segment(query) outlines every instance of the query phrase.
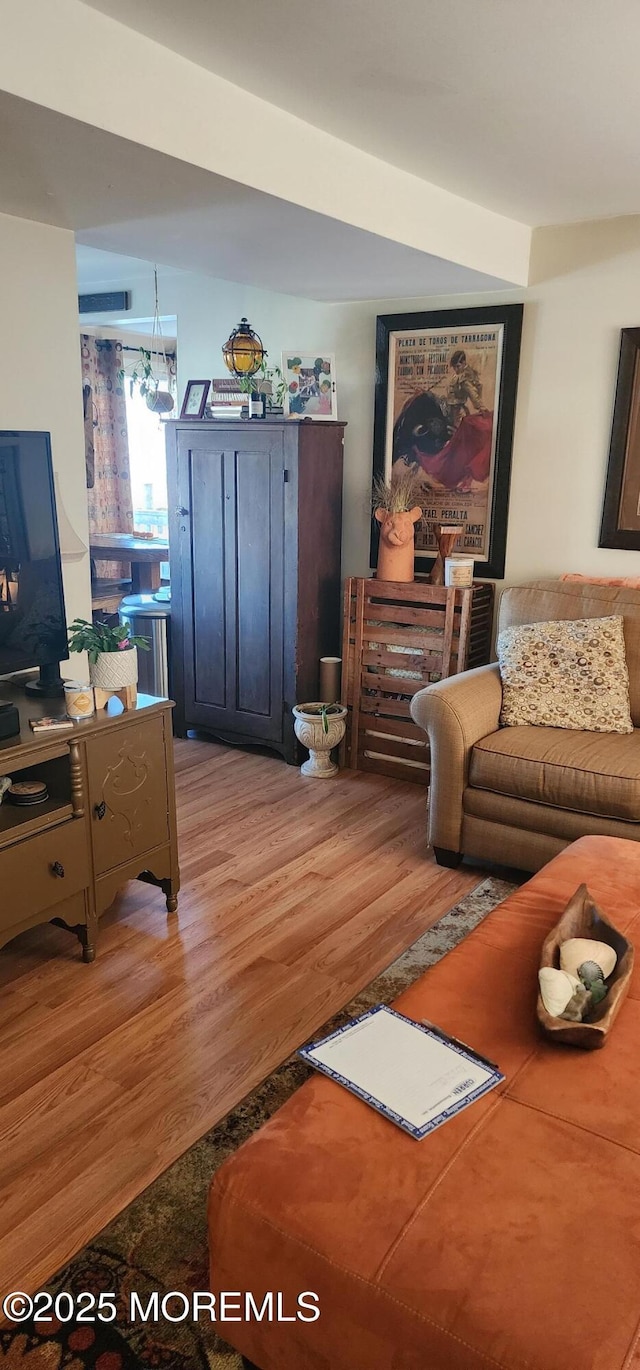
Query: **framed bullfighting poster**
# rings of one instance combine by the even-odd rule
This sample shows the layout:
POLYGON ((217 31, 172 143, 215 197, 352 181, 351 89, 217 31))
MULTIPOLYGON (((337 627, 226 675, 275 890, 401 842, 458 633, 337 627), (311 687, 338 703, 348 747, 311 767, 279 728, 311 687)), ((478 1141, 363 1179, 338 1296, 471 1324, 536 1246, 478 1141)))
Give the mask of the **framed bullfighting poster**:
MULTIPOLYGON (((393 474, 413 470, 423 484, 422 517, 415 529, 416 572, 428 572, 437 551, 435 531, 440 524, 461 524, 464 530, 454 550, 474 556, 476 576, 501 579, 504 569, 511 458, 523 309, 522 304, 381 316, 377 320, 376 388, 374 430, 374 476, 391 479, 393 474)), ((377 524, 372 538, 372 565, 377 563, 377 524)))

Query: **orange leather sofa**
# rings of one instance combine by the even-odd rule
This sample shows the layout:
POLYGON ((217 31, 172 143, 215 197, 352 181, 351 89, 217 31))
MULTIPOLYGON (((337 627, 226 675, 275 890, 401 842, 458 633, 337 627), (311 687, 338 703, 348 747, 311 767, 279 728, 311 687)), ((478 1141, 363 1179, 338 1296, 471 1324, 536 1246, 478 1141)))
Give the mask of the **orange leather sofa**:
POLYGON ((640 936, 640 843, 589 835, 566 849, 486 919, 474 932, 400 997, 396 1006, 409 1017, 431 1019, 500 1064, 506 1083, 419 1143, 336 1084, 315 1076, 215 1174, 208 1202, 212 1291, 281 1292, 284 1316, 293 1317, 299 1292, 317 1292, 322 1313, 317 1322, 248 1321, 219 1325, 219 1332, 262 1370, 576 1370, 639 1370, 640 1357, 640 972, 604 1049, 593 1053, 550 1044, 538 1035, 535 1007, 540 946, 579 883, 585 880, 601 908, 636 942, 640 936))

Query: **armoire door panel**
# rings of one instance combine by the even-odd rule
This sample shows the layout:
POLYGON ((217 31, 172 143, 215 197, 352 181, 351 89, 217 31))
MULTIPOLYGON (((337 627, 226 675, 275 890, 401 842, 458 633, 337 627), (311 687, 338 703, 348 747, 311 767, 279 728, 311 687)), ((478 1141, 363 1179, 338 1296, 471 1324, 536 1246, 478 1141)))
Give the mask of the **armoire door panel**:
POLYGON ((191 561, 192 596, 191 605, 191 634, 193 642, 193 698, 199 702, 225 709, 227 704, 226 654, 225 496, 226 490, 224 457, 222 452, 212 452, 195 448, 190 455, 191 561))
POLYGON ((181 587, 185 691, 184 706, 186 724, 273 742, 282 741, 284 482, 284 445, 281 431, 268 428, 248 431, 244 425, 240 431, 224 430, 195 435, 179 434, 177 463, 188 471, 187 482, 182 474, 177 484, 187 512, 182 522, 181 587))
POLYGON ((272 523, 272 464, 260 453, 243 452, 235 454, 236 505, 237 657, 236 706, 238 710, 268 716, 272 706, 272 654, 278 651, 278 644, 273 642, 271 630, 272 558, 274 535, 272 523))

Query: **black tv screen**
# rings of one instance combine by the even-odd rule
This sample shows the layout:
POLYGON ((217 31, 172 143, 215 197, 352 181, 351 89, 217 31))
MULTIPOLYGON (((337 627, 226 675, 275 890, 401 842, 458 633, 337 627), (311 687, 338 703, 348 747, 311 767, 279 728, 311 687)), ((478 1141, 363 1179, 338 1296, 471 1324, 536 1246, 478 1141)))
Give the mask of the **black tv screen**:
POLYGON ((68 657, 66 624, 51 453, 50 436, 47 432, 24 432, 0 430, 0 676, 31 667, 54 664, 68 657))

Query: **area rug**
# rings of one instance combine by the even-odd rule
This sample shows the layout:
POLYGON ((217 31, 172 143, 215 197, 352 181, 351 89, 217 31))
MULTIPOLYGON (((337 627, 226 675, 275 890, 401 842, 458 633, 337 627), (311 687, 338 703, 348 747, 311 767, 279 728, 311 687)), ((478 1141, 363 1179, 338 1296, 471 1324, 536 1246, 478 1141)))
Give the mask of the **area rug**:
MULTIPOLYGON (((4 1370, 241 1370, 241 1358, 217 1336, 208 1320, 173 1322, 163 1319, 145 1321, 128 1322, 131 1292, 135 1291, 145 1311, 152 1293, 207 1291, 208 1279, 205 1215, 207 1192, 214 1171, 306 1080, 310 1069, 294 1054, 173 1165, 69 1263, 48 1285, 54 1299, 64 1290, 76 1298, 81 1291, 115 1295, 119 1316, 112 1322, 63 1322, 68 1310, 64 1298, 57 1304, 60 1317, 47 1324, 30 1322, 0 1332, 0 1367, 4 1370)), ((515 886, 490 877, 437 922, 315 1035, 319 1039, 345 1020, 381 1002, 390 1002, 469 933, 515 886)), ((175 1316, 181 1311, 178 1300, 169 1310, 175 1316)))

